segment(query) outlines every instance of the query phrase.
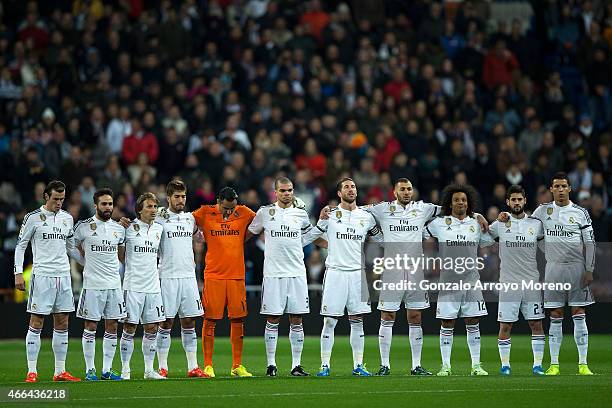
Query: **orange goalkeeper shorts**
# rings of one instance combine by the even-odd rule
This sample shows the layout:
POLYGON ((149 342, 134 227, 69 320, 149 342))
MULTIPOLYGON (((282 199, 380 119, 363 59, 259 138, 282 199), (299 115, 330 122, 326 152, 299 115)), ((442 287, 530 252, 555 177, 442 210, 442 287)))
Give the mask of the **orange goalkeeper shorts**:
POLYGON ((246 294, 245 280, 231 280, 204 279, 203 302, 205 312, 205 318, 216 320, 223 319, 225 308, 227 307, 229 319, 245 317, 247 315, 246 294))

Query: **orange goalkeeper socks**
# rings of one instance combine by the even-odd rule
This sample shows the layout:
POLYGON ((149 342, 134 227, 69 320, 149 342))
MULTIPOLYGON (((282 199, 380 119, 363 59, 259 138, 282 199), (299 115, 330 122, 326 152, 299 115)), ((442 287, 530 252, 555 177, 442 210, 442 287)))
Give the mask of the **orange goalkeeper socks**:
POLYGON ((237 320, 239 321, 231 320, 231 326, 230 337, 232 349, 232 369, 242 364, 243 340, 244 335, 243 322, 242 320, 237 320))
POLYGON ((212 366, 212 359, 214 347, 214 340, 216 323, 214 320, 204 319, 204 324, 202 330, 202 345, 204 357, 204 367, 208 366, 212 366))

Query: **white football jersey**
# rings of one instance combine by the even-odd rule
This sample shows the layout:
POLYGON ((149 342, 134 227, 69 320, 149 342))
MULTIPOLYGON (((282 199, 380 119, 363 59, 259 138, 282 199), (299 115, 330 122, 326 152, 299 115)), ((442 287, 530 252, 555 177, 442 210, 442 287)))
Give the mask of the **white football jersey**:
POLYGON ((126 249, 125 272, 123 286, 124 290, 147 293, 161 293, 157 263, 158 251, 163 231, 163 227, 157 223, 147 224, 136 218, 126 230, 126 249))
POLYGON ((195 275, 195 262, 193 248, 193 236, 197 229, 194 217, 191 213, 185 212, 177 213, 167 210, 158 215, 155 222, 162 226, 163 230, 159 254, 160 259, 159 274, 160 278, 193 278, 195 275))
POLYGON ((68 257, 68 253, 76 250, 73 235, 73 217, 67 212, 61 209, 56 213, 48 211, 42 205, 40 208, 27 214, 24 218, 20 231, 15 251, 14 273, 18 274, 23 272, 24 255, 30 240, 32 244, 33 260, 33 274, 55 277, 70 276, 70 265, 68 257))
POLYGON ((83 248, 85 255, 85 262, 83 274, 83 289, 121 289, 121 280, 119 272, 120 268, 120 262, 118 258, 118 247, 125 245, 125 239, 126 229, 113 220, 103 221, 94 216, 85 220, 79 221, 74 228, 75 243, 83 248))
POLYGON ((542 221, 544 227, 545 249, 545 256, 547 263, 585 263, 586 271, 593 271, 595 262, 594 235, 590 217, 587 210, 571 202, 565 206, 559 206, 554 202, 540 205, 531 216, 542 221), (586 245, 586 255, 582 253, 586 245))
POLYGON ((440 212, 439 206, 421 201, 417 202, 413 201, 409 203, 404 207, 397 200, 392 202, 383 202, 365 209, 372 214, 380 227, 383 234, 385 244, 390 243, 403 244, 401 245, 385 245, 385 256, 392 256, 401 249, 401 252, 413 257, 419 257, 423 254, 422 244, 424 228, 426 224, 440 212))
POLYGON ((466 282, 476 282, 479 278, 479 274, 476 261, 478 254, 478 246, 490 246, 495 242, 489 233, 482 233, 480 226, 477 220, 468 216, 462 220, 460 220, 452 216, 441 216, 436 218, 426 226, 425 238, 432 237, 437 238, 439 246, 439 257, 445 260, 453 259, 460 261, 454 262, 454 269, 443 269, 440 276, 440 281, 455 281, 460 279, 466 282), (461 269, 458 262, 466 263, 461 269), (470 265, 466 264, 469 258, 475 261, 469 261, 470 265))
POLYGON ((255 217, 249 226, 249 231, 256 235, 265 232, 264 255, 264 277, 296 277, 305 276, 306 272, 304 261, 303 247, 311 242, 323 233, 311 225, 307 212, 303 209, 294 207, 282 208, 276 203, 259 208, 255 217))
POLYGON ((382 241, 382 235, 372 214, 360 208, 350 211, 339 207, 331 209, 328 220, 319 220, 316 227, 327 233, 328 253, 325 264, 327 268, 346 271, 353 271, 363 269, 365 264, 362 262, 363 250, 362 246, 368 236, 377 241, 382 241))
POLYGON ((497 220, 491 224, 489 231, 492 237, 499 240, 499 254, 501 262, 500 267, 500 275, 499 282, 504 282, 539 281, 539 275, 536 258, 539 240, 543 239, 543 226, 540 220, 526 216, 520 219, 513 216, 505 223, 501 223, 497 220))

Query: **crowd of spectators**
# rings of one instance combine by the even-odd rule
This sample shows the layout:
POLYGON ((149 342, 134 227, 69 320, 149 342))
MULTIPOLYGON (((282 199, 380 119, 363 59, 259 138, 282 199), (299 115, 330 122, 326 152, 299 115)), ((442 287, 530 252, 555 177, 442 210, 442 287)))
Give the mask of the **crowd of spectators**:
MULTIPOLYGON (((610 154, 612 113, 610 55, 612 44, 612 3, 598 0, 535 1, 532 19, 490 20, 491 3, 481 0, 454 2, 383 0, 322 1, 276 0, 114 0, 34 1, 4 0, 0 12, 0 234, 2 251, 0 287, 12 284, 12 252, 23 215, 42 204, 43 185, 51 179, 61 179, 69 186, 65 207, 76 220, 93 215, 92 194, 99 187, 111 187, 116 193, 114 217, 134 216, 134 200, 141 192, 152 191, 164 202, 164 185, 174 176, 180 176, 188 186, 188 208, 215 202, 215 192, 224 185, 238 189, 243 203, 254 209, 273 200, 273 180, 280 174, 293 178, 296 193, 314 216, 322 206, 336 199, 334 188, 338 177, 352 175, 358 187, 360 205, 390 199, 394 179, 407 176, 418 190, 418 198, 439 203, 441 189, 450 182, 472 183, 480 192, 480 210, 491 220, 505 207, 505 189, 513 183, 526 187, 530 209, 551 199, 547 186, 551 174, 562 169, 571 175, 574 201, 590 210, 598 242, 610 241, 612 185, 610 154)), ((261 245, 254 241, 248 250, 249 282, 256 283, 261 275, 261 245)), ((307 258, 312 281, 321 280, 321 254, 315 250, 307 258)))

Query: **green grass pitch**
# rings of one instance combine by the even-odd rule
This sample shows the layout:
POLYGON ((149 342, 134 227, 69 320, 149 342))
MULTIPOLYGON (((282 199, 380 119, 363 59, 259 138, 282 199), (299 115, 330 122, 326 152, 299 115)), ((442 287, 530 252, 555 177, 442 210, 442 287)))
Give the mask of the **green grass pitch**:
MULTIPOLYGON (((472 377, 468 376, 470 363, 465 334, 455 335, 452 359, 453 377, 447 378, 409 376, 410 352, 407 336, 394 335, 392 351, 392 374, 388 377, 357 378, 351 377, 352 359, 348 337, 337 335, 332 358, 332 378, 288 378, 291 363, 289 343, 285 335, 279 340, 277 359, 280 377, 265 378, 266 358, 262 337, 245 338, 244 364, 256 377, 249 379, 229 378, 231 356, 229 339, 216 338, 214 362, 217 379, 185 379, 186 363, 180 340, 174 337, 169 359, 170 379, 163 381, 142 380, 143 364, 139 341, 132 357, 132 381, 65 384, 49 382, 54 367, 50 339, 44 339, 39 359, 39 383, 30 385, 23 383, 26 373, 25 348, 22 340, 0 341, 0 390, 12 388, 30 389, 68 388, 71 399, 63 402, 24 401, 7 403, 0 401, 0 406, 65 407, 224 407, 241 405, 245 408, 282 406, 287 407, 397 407, 410 406, 429 407, 547 407, 599 407, 610 406, 612 386, 612 336, 591 335, 589 341, 589 366, 597 375, 590 377, 577 376, 577 354, 572 335, 566 333, 560 357, 562 375, 558 377, 535 377, 531 375, 532 356, 529 336, 512 337, 512 377, 502 377, 498 375, 499 359, 495 336, 483 336, 482 353, 483 366, 490 372, 490 377, 472 377)), ((422 365, 435 372, 440 366, 438 336, 425 336, 422 365)), ((314 375, 319 365, 319 338, 306 337, 302 365, 314 375)), ((75 375, 83 377, 84 365, 80 340, 72 339, 66 368, 75 375)), ((376 371, 379 365, 377 336, 369 336, 366 340, 365 360, 370 371, 376 371)), ((102 339, 97 340, 96 365, 100 374, 102 354, 102 339)), ((115 369, 120 368, 120 355, 118 350, 115 356, 115 369)), ((548 350, 545 355, 545 369, 549 358, 548 350)))

